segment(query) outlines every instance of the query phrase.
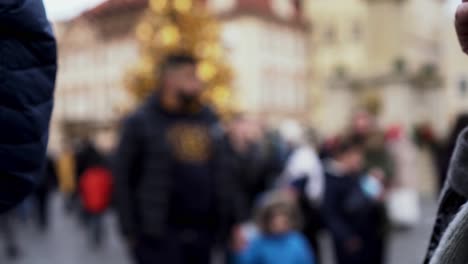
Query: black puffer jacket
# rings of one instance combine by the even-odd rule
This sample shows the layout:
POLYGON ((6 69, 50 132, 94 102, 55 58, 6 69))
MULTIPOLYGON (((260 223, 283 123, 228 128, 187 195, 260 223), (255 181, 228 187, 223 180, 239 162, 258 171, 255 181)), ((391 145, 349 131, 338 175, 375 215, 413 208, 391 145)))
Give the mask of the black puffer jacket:
MULTIPOLYGON (((149 101, 135 113, 127 119, 123 126, 120 144, 115 155, 113 169, 116 182, 116 201, 123 233, 128 236, 142 236, 156 238, 162 238, 171 226, 175 225, 177 221, 186 219, 174 219, 174 214, 181 208, 174 208, 174 203, 183 208, 188 204, 197 204, 202 197, 189 196, 187 202, 174 201, 174 193, 186 189, 182 193, 191 192, 198 193, 203 197, 207 191, 212 195, 212 201, 215 205, 213 223, 219 226, 218 235, 226 236, 229 224, 235 222, 237 217, 236 208, 233 201, 237 193, 230 175, 228 166, 224 165, 226 160, 218 151, 218 139, 222 137, 215 134, 215 130, 218 120, 211 110, 206 108, 197 113, 182 115, 174 115, 167 112, 160 106, 157 97, 151 97, 149 101), (211 147, 208 169, 212 183, 210 187, 197 185, 197 179, 192 186, 181 186, 180 178, 184 178, 193 172, 181 173, 174 173, 174 155, 181 154, 169 143, 175 132, 172 128, 178 123, 191 124, 210 129, 209 138, 203 138, 211 147), (200 193, 201 188, 205 191, 200 193)), ((184 149, 195 150, 202 147, 195 141, 188 140, 181 144, 184 149)), ((185 165, 178 165, 176 170, 180 170, 185 165)), ((187 158, 199 159, 200 155, 187 158)), ((191 182, 191 179, 185 179, 185 183, 191 182)), ((181 155, 190 155, 189 152, 181 155)))
POLYGON ((53 106, 53 95, 56 71, 56 43, 41 0, 0 0, 0 7, 0 148, 0 212, 7 210, 16 204, 33 189, 44 165, 48 134, 49 122, 53 106))

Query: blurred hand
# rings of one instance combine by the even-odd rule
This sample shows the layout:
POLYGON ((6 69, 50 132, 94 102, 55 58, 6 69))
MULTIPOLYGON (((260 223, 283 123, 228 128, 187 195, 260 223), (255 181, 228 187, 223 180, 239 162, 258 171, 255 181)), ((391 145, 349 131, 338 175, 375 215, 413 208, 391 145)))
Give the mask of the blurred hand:
POLYGON ((376 200, 380 202, 384 202, 386 200, 387 194, 389 191, 389 190, 388 186, 385 185, 385 177, 386 179, 385 172, 380 168, 373 168, 369 171, 369 175, 370 175, 380 182, 382 189, 379 196, 378 196, 376 200))
POLYGON ((455 25, 459 41, 463 51, 467 54, 468 54, 468 0, 463 0, 461 4, 459 6, 456 12, 455 19, 455 25))
POLYGON ((348 253, 349 254, 353 254, 360 250, 362 247, 362 242, 360 238, 358 237, 353 237, 345 242, 345 247, 348 253))
POLYGON ((235 252, 239 252, 243 251, 247 247, 247 243, 246 239, 243 234, 241 226, 237 226, 233 228, 231 243, 231 250, 233 250, 235 252))

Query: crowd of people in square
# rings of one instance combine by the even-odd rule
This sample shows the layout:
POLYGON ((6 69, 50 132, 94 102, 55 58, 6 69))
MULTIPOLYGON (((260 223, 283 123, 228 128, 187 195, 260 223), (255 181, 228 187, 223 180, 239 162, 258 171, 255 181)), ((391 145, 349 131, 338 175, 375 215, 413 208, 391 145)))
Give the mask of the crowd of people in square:
MULTIPOLYGON (((389 201, 395 190, 405 190, 411 193, 404 198, 411 211, 398 219, 403 227, 410 227, 418 222, 417 174, 412 168, 416 147, 402 127, 396 125, 385 129, 379 128, 377 116, 363 110, 357 110, 343 133, 327 137, 319 136, 314 129, 294 120, 286 120, 275 126, 243 113, 232 113, 221 119, 198 99, 203 89, 195 74, 196 59, 186 54, 169 56, 161 68, 164 83, 144 105, 123 122, 118 144, 111 150, 103 151, 92 134, 77 140, 66 142, 62 151, 51 158, 44 179, 43 188, 38 188, 39 222, 41 227, 47 227, 47 198, 56 185, 63 196, 66 211, 77 215, 88 231, 90 243, 97 248, 104 242, 102 216, 109 211, 116 212, 122 236, 127 241, 130 254, 137 264, 153 263, 157 260, 163 263, 209 263, 213 261, 244 264, 255 263, 321 263, 323 233, 329 234, 333 241, 336 264, 366 263, 373 264, 385 263, 385 255, 392 218, 389 201)), ((432 143, 429 131, 422 130, 425 140, 432 143)))
MULTIPOLYGON (((49 202, 55 189, 59 189, 67 212, 78 217, 95 250, 105 243, 103 214, 114 212, 119 223, 119 231, 126 242, 129 254, 136 264, 152 264, 156 263, 187 264, 229 263, 240 264, 314 264, 322 262, 322 234, 327 233, 332 238, 336 264, 384 264, 390 233, 394 226, 408 228, 418 222, 417 173, 412 166, 417 149, 407 128, 397 125, 386 127, 380 126, 378 116, 365 109, 356 109, 347 127, 338 135, 319 135, 306 123, 288 120, 273 124, 244 113, 230 113, 225 116, 218 115, 203 99, 203 84, 197 74, 197 57, 180 52, 167 56, 156 72, 159 82, 151 96, 119 125, 120 134, 118 142, 112 150, 104 151, 97 146, 97 139, 90 130, 79 138, 66 139, 60 152, 50 156, 44 164, 48 138, 48 128, 53 106, 53 96, 57 63, 56 44, 41 1, 35 0, 0 0, 0 122, 3 128, 0 133, 0 234, 6 241, 6 254, 13 259, 21 256, 20 241, 15 239, 14 220, 35 215, 39 230, 47 231, 50 224, 49 202)), ((467 117, 462 115, 447 143, 441 143, 427 124, 416 129, 415 142, 429 149, 440 179, 441 201, 433 235, 430 242, 426 263, 466 263, 466 224, 468 192, 466 158, 468 154, 467 117)), ((468 46, 468 2, 458 8, 455 25, 463 50, 468 46)))

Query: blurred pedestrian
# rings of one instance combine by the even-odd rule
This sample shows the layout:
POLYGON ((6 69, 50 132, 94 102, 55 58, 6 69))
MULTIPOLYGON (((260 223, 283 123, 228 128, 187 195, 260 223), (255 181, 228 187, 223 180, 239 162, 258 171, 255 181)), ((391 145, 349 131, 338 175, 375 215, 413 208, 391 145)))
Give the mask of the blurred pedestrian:
POLYGON ((80 178, 79 186, 81 202, 86 215, 91 244, 96 248, 101 246, 103 238, 103 218, 104 214, 111 204, 113 180, 110 170, 103 164, 96 164, 86 170, 80 178))
POLYGON ((336 260, 338 264, 374 264, 379 263, 379 253, 378 243, 379 237, 376 233, 380 224, 377 207, 383 194, 383 188, 382 179, 371 174, 367 176, 364 172, 364 157, 363 146, 358 142, 351 140, 343 140, 333 152, 331 159, 327 160, 325 164, 326 184, 326 190, 322 210, 325 223, 332 236, 334 243, 336 260))
POLYGON ((301 219, 299 211, 293 200, 285 197, 279 193, 267 195, 270 197, 264 198, 257 214, 256 221, 257 226, 260 230, 260 234, 250 239, 245 248, 236 254, 235 259, 235 264, 253 264, 257 263, 278 264, 315 264, 314 255, 305 237, 299 232, 301 219))
POLYGON ((120 144, 115 155, 114 174, 116 181, 116 198, 122 231, 129 243, 138 264, 168 263, 177 264, 206 264, 211 262, 211 252, 217 240, 225 242, 230 229, 228 223, 236 222, 236 211, 232 202, 235 186, 225 174, 223 165, 217 160, 222 156, 219 152, 220 135, 218 118, 211 109, 200 101, 203 86, 196 73, 197 60, 193 56, 182 54, 168 56, 162 63, 158 77, 159 83, 157 91, 133 114, 124 123, 120 144))
POLYGON ((283 138, 279 130, 275 129, 267 129, 264 134, 264 138, 260 144, 260 149, 262 164, 261 169, 259 186, 257 188, 260 192, 264 192, 270 190, 276 186, 283 172, 290 154, 290 148, 287 143, 283 138))
POLYGON ((94 138, 85 137, 79 145, 75 151, 76 152, 75 157, 76 164, 75 171, 76 169, 75 176, 76 176, 75 183, 78 187, 75 191, 72 198, 72 205, 74 209, 78 209, 78 216, 81 223, 87 226, 91 223, 90 220, 92 220, 85 207, 84 200, 81 196, 83 194, 83 189, 81 189, 82 179, 90 169, 106 167, 108 165, 104 156, 97 148, 94 142, 94 138))
POLYGON ((394 172, 395 174, 392 188, 388 195, 388 207, 389 217, 394 227, 407 228, 413 227, 419 224, 420 217, 419 192, 418 188, 419 180, 419 176, 415 167, 416 161, 416 147, 405 133, 403 127, 399 125, 394 125, 389 128, 385 135, 387 147, 395 165, 394 172))
POLYGON ((238 185, 240 203, 242 204, 243 218, 247 219, 251 217, 255 201, 259 195, 265 191, 263 187, 264 175, 262 174, 264 171, 265 160, 261 152, 261 136, 252 136, 251 132, 254 121, 250 120, 247 116, 238 113, 231 118, 227 125, 227 131, 223 146, 223 156, 226 160, 224 163, 229 169, 233 182, 238 185))
POLYGON ((0 119, 0 180, 0 213, 7 211, 22 201, 26 196, 32 192, 39 177, 45 161, 45 155, 48 142, 48 129, 53 106, 53 99, 55 79, 57 66, 56 43, 41 0, 11 0, 5 1, 1 0, 0 5, 0 119))
POLYGON ((10 260, 15 260, 21 256, 20 246, 17 237, 17 229, 14 221, 15 219, 15 215, 16 211, 14 210, 0 216, 0 237, 4 240, 5 253, 6 257, 10 260))
MULTIPOLYGON (((354 115, 351 126, 351 135, 353 140, 362 144, 364 153, 364 170, 370 172, 374 172, 378 177, 382 179, 385 188, 384 193, 388 193, 392 188, 394 184, 395 170, 395 163, 386 142, 384 131, 378 126, 377 117, 365 111, 360 111, 354 115)), ((376 204, 379 221, 379 225, 375 228, 379 238, 374 243, 374 250, 378 256, 374 263, 379 264, 385 263, 385 258, 386 250, 389 238, 390 228, 390 224, 387 211, 387 201, 385 196, 383 202, 376 204)))
POLYGON ((34 193, 33 197, 35 201, 35 206, 37 210, 36 218, 38 226, 41 231, 46 231, 49 226, 49 213, 50 195, 56 185, 57 177, 54 161, 50 155, 47 159, 47 163, 46 165, 38 186, 34 193))
POLYGON ((395 165, 386 143, 384 131, 380 129, 377 123, 376 117, 365 111, 360 111, 354 115, 351 125, 351 135, 355 141, 360 142, 364 148, 365 168, 369 170, 378 169, 382 171, 385 179, 386 185, 391 185, 394 175, 395 165))
POLYGON ((93 138, 89 137, 90 136, 85 136, 78 145, 75 150, 75 168, 76 172, 75 175, 77 178, 75 182, 78 183, 80 182, 80 179, 89 168, 97 165, 101 165, 104 161, 104 157, 97 148, 93 138))
POLYGON ((280 180, 281 184, 292 186, 297 193, 302 214, 304 218, 304 233, 312 246, 316 254, 317 262, 320 263, 320 259, 319 232, 322 226, 319 207, 320 208, 323 196, 325 180, 322 165, 314 146, 315 137, 312 131, 307 132, 297 122, 289 122, 289 129, 283 129, 283 135, 291 149, 289 157, 286 162, 285 169, 280 180))
POLYGON ((74 150, 71 145, 66 142, 65 141, 64 146, 62 151, 58 157, 57 164, 57 174, 59 189, 62 194, 63 194, 65 203, 65 210, 70 213, 74 208, 74 197, 76 190, 76 178, 76 162, 74 150))

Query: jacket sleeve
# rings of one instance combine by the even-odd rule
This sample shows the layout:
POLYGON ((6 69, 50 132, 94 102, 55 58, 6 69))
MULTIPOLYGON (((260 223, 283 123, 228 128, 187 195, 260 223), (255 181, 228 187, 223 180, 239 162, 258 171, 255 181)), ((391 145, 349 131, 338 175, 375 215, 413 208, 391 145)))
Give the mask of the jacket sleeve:
POLYGON ((468 263, 468 247, 466 242, 468 239, 468 206, 464 205, 450 224, 447 229, 442 238, 438 247, 429 263, 432 264, 455 264, 468 263))
MULTIPOLYGON (((221 180, 218 197, 222 202, 222 209, 227 211, 224 213, 230 220, 231 224, 236 225, 240 224, 248 220, 249 215, 248 202, 245 194, 241 185, 241 178, 245 175, 240 175, 239 164, 235 161, 232 160, 223 148, 217 147, 216 154, 215 163, 218 180, 221 180)), ((223 145, 222 139, 217 139, 217 145, 219 146, 223 145)))
POLYGON ((443 192, 438 211, 435 224, 433 230, 430 240, 428 250, 426 254, 424 264, 429 264, 435 253, 441 244, 442 238, 449 228, 449 226, 457 214, 461 209, 464 204, 466 203, 467 199, 462 196, 458 194, 449 187, 447 187, 443 192))
POLYGON ((235 254, 234 257, 235 263, 244 264, 257 264, 261 262, 261 258, 259 254, 260 252, 261 245, 261 241, 257 240, 252 240, 249 244, 244 250, 235 254))
MULTIPOLYGON (((466 129, 458 136, 457 144, 450 163, 450 167, 444 189, 443 189, 439 203, 439 207, 434 227, 429 246, 424 263, 434 263, 430 262, 436 250, 439 251, 438 247, 443 247, 445 246, 442 241, 442 237, 446 237, 448 232, 447 230, 455 224, 451 222, 455 222, 454 218, 459 217, 458 215, 462 207, 468 200, 468 166, 466 162, 468 155, 468 129, 466 129)), ((466 205, 464 210, 466 211, 466 205)))
POLYGON ((53 106, 53 95, 57 65, 56 43, 41 0, 1 0, 0 5, 0 124, 1 128, 0 133, 0 212, 4 212, 18 203, 28 194, 32 191, 44 167, 46 149, 48 141, 48 129, 53 106))
POLYGON ((305 185, 302 190, 311 204, 315 205, 319 205, 323 197, 324 187, 324 174, 322 165, 316 153, 311 149, 300 149, 293 154, 288 162, 283 176, 288 183, 293 183, 302 180, 305 185))
POLYGON ((115 154, 113 162, 113 174, 115 178, 115 200, 122 233, 126 236, 136 235, 137 231, 136 221, 136 217, 134 201, 135 200, 134 191, 138 174, 138 162, 140 154, 140 150, 141 138, 138 133, 138 123, 134 118, 130 118, 124 124, 119 145, 115 154))
POLYGON ((298 236, 298 246, 300 254, 298 254, 298 259, 299 257, 298 263, 303 264, 315 264, 316 262, 315 256, 313 250, 312 252, 311 247, 308 242, 304 237, 300 236, 299 238, 298 236))

